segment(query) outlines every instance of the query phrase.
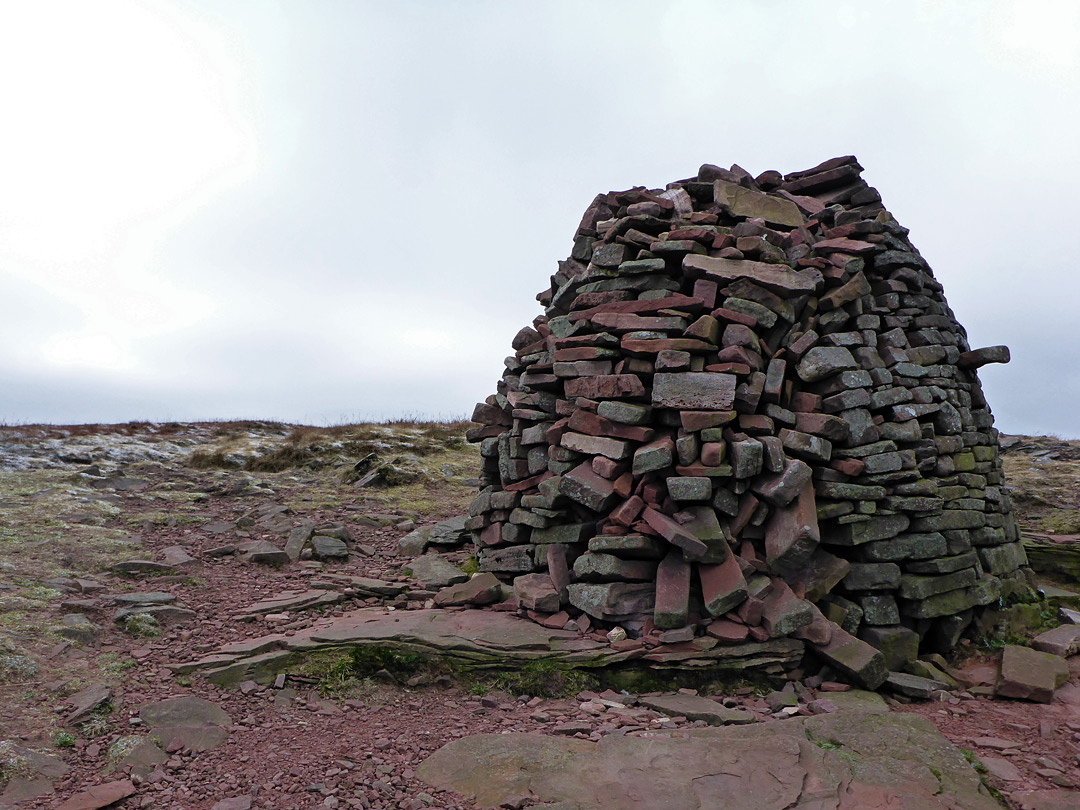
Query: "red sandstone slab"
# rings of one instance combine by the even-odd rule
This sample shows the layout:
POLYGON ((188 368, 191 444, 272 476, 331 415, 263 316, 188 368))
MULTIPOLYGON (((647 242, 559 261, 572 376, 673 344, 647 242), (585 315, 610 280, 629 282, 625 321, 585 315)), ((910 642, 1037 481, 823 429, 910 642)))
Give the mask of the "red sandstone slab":
POLYGON ((628 442, 610 437, 590 435, 581 433, 567 432, 561 437, 560 445, 569 450, 589 455, 601 455, 614 460, 620 460, 628 457, 632 451, 628 442))
POLYGON ((716 639, 722 644, 736 644, 744 642, 748 636, 748 629, 745 625, 729 620, 721 619, 712 622, 706 629, 706 634, 716 639))
POLYGON ((730 530, 733 536, 737 536, 749 522, 760 502, 755 496, 749 493, 745 493, 742 497, 737 515, 731 523, 730 530))
POLYGON ((504 491, 518 492, 528 490, 534 488, 541 482, 550 478, 554 474, 549 471, 546 471, 538 475, 510 484, 502 486, 504 491))
POLYGON ((569 348, 556 349, 554 353, 554 362, 568 362, 609 359, 611 356, 611 350, 605 347, 593 346, 581 346, 569 348))
MULTIPOLYGON (((749 315, 739 312, 721 307, 712 310, 711 315, 716 318, 731 323, 739 323, 754 329, 757 325, 757 319, 749 315)), ((700 281, 695 283, 701 283, 700 281)))
POLYGON ((732 362, 746 365, 755 370, 760 370, 762 363, 762 357, 756 352, 748 350, 745 346, 736 345, 724 347, 717 354, 717 359, 718 363, 727 363, 732 362))
POLYGON ((642 516, 645 522, 671 544, 681 548, 685 557, 692 560, 701 558, 707 553, 708 547, 705 543, 690 534, 672 519, 650 507, 646 507, 643 511, 642 516))
POLYGON ((673 317, 669 315, 647 316, 631 313, 598 313, 590 318, 590 322, 597 328, 621 332, 641 330, 680 331, 685 327, 686 322, 685 317, 673 317))
POLYGON ((734 420, 736 415, 735 411, 704 411, 684 410, 679 413, 683 430, 694 432, 713 427, 722 426, 734 420))
POLYGON ((800 271, 796 271, 784 265, 770 264, 742 259, 725 259, 689 254, 683 258, 683 271, 694 278, 704 277, 710 280, 729 281, 745 278, 782 295, 793 296, 815 292, 822 283, 821 273, 810 268, 800 271))
POLYGON ((572 430, 595 436, 606 436, 638 442, 647 442, 652 440, 655 432, 652 428, 633 426, 615 422, 592 412, 583 410, 578 410, 570 417, 569 426, 572 430))
POLYGON ((697 227, 695 228, 684 228, 672 230, 668 234, 667 239, 673 241, 692 240, 711 243, 716 235, 716 230, 707 228, 697 227))
POLYGON ((502 529, 503 523, 499 522, 490 525, 483 529, 479 535, 479 541, 480 545, 488 547, 499 546, 502 542, 502 529))
POLYGON ((716 351, 716 346, 700 340, 687 338, 647 339, 636 339, 624 337, 621 342, 623 352, 633 357, 649 357, 657 354, 662 351, 684 351, 692 353, 706 353, 716 351))
POLYGON ((614 479, 620 475, 625 471, 626 464, 605 457, 601 455, 596 455, 591 460, 591 464, 595 472, 599 475, 610 480, 614 479))
POLYGON ((706 310, 715 308, 715 302, 718 286, 716 282, 703 279, 700 279, 695 282, 693 290, 694 296, 701 299, 706 310))
POLYGON ((794 502, 784 507, 776 509, 766 525, 765 549, 767 562, 772 569, 784 576, 790 575, 804 567, 819 544, 820 535, 817 517, 814 486, 808 481, 794 502))
POLYGON ((706 610, 713 616, 720 616, 735 608, 747 598, 747 586, 737 559, 732 554, 720 565, 697 565, 706 610))
POLYGON ((672 374, 657 373, 653 379, 652 402, 653 406, 683 409, 727 411, 731 409, 734 400, 736 379, 734 375, 706 372, 685 372, 672 374))
POLYGON ((670 308, 691 309, 696 309, 704 307, 704 301, 700 298, 678 294, 663 298, 655 299, 620 302, 613 302, 589 309, 572 312, 569 317, 572 322, 589 319, 600 313, 651 313, 670 308))
POLYGON ((593 377, 572 378, 565 381, 564 390, 567 397, 585 397, 593 399, 610 399, 630 397, 643 397, 646 392, 640 378, 633 374, 618 374, 593 377))
POLYGON ((630 527, 641 513, 645 506, 643 499, 638 496, 634 495, 622 503, 621 505, 611 512, 610 517, 612 521, 625 527, 630 527))
POLYGON ((841 237, 822 240, 813 244, 813 249, 819 253, 839 251, 858 255, 862 255, 872 252, 878 248, 872 243, 841 237))
POLYGON ((656 581, 656 596, 653 620, 656 627, 663 629, 671 629, 685 626, 688 620, 691 577, 691 566, 678 551, 671 551, 658 566, 656 581))

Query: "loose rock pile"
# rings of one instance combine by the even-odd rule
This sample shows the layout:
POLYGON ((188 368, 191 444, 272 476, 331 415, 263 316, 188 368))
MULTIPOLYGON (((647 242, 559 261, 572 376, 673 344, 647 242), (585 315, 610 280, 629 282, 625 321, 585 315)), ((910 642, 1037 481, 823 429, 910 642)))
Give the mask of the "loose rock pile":
POLYGON ((696 176, 653 191, 641 187, 597 196, 582 218, 571 252, 538 299, 547 311, 515 336, 498 391, 476 407, 469 439, 481 443, 483 485, 466 524, 479 547, 480 570, 512 581, 521 606, 549 626, 566 620, 585 630, 619 626, 634 639, 698 649, 785 637, 800 638, 835 667, 873 688, 923 650, 949 650, 980 608, 1025 585, 1025 556, 1002 479, 997 433, 975 369, 1010 359, 1006 346, 971 350, 930 269, 866 182, 854 157, 843 157, 785 176, 703 165, 696 176))

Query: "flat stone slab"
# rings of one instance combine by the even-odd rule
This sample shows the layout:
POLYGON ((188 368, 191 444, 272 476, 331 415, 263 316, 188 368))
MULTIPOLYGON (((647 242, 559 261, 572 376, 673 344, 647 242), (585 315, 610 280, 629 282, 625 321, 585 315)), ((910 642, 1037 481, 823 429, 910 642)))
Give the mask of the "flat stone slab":
POLYGON ((1050 653, 1062 657, 1069 657, 1080 652, 1080 625, 1072 624, 1064 624, 1038 635, 1034 638, 1031 645, 1035 650, 1050 653))
POLYGON ((236 615, 259 615, 294 610, 302 610, 325 605, 335 604, 345 599, 345 595, 341 592, 318 589, 284 592, 262 600, 238 611, 236 615))
POLYGON ((469 575, 442 557, 436 554, 428 554, 414 559, 405 567, 412 573, 413 579, 419 581, 426 587, 443 587, 468 581, 469 575))
POLYGON ((891 710, 883 697, 875 692, 853 689, 843 692, 822 693, 822 695, 831 701, 842 710, 856 710, 869 713, 880 714, 886 714, 891 710))
POLYGON ((475 795, 482 806, 498 806, 509 797, 533 792, 539 801, 577 810, 639 810, 644 807, 662 807, 666 810, 784 810, 795 807, 841 810, 1001 810, 962 755, 927 719, 911 714, 844 712, 772 723, 689 730, 679 737, 655 733, 643 736, 606 736, 598 742, 532 734, 497 734, 470 736, 447 744, 418 767, 416 776, 437 788, 475 795))
POLYGON ((707 697, 677 694, 651 697, 643 697, 638 700, 641 705, 662 713, 670 717, 684 716, 691 721, 703 721, 712 726, 720 726, 732 724, 744 724, 753 722, 755 718, 753 714, 740 710, 727 708, 707 697))
POLYGON ((275 634, 221 647, 199 660, 171 666, 176 673, 202 671, 212 682, 229 683, 250 679, 264 684, 272 681, 277 672, 288 670, 300 656, 317 650, 375 645, 396 651, 430 656, 462 667, 478 669, 512 666, 543 659, 568 667, 606 667, 641 658, 640 666, 656 669, 713 667, 722 670, 777 674, 798 663, 803 653, 803 643, 794 639, 779 639, 761 643, 699 649, 686 645, 667 645, 652 649, 618 650, 570 631, 550 628, 500 612, 485 610, 425 610, 391 611, 384 608, 365 608, 346 613, 327 626, 306 629, 289 636, 275 634))
POLYGON ((212 750, 225 742, 232 721, 228 714, 214 703, 198 697, 186 695, 170 698, 144 706, 140 709, 139 717, 150 729, 150 740, 164 749, 176 745, 183 749, 198 752, 212 750))
POLYGON ((73 706, 72 710, 65 718, 65 724, 74 725, 88 718, 93 711, 111 699, 113 692, 110 686, 102 684, 92 684, 69 698, 69 703, 73 706))
POLYGON ((228 726, 233 722, 227 713, 215 704, 204 699, 192 696, 179 696, 143 706, 138 714, 144 723, 151 727, 168 726, 201 726, 205 725, 228 726))
POLYGON ((92 786, 83 791, 75 794, 62 803, 56 806, 56 810, 100 810, 136 793, 135 785, 129 780, 125 779, 92 786))

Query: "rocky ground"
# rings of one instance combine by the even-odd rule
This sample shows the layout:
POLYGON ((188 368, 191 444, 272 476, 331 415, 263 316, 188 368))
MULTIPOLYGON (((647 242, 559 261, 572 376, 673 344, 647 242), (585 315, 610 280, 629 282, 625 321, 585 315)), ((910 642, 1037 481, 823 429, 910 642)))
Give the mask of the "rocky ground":
MULTIPOLYGON (((460 808, 477 806, 469 797, 437 790, 415 775, 420 763, 450 740, 482 732, 538 732, 590 739, 687 731, 724 722, 782 723, 862 698, 821 679, 787 685, 702 683, 677 695, 617 693, 586 677, 540 666, 479 674, 439 668, 402 654, 313 655, 265 685, 249 679, 225 688, 171 668, 231 644, 279 632, 288 637, 325 626, 355 607, 381 605, 403 610, 430 608, 434 591, 398 552, 398 541, 416 529, 464 513, 475 491, 476 449, 463 442, 464 425, 403 423, 317 429, 258 422, 0 428, 0 806, 90 808, 108 806, 232 810, 247 808, 460 808), (329 541, 322 560, 281 558, 289 541, 307 538, 306 527, 343 540, 348 559, 329 541)), ((1001 648, 1058 622, 1069 596, 1000 613, 946 665, 961 684, 924 703, 889 696, 889 706, 925 716, 950 740, 966 751, 986 782, 1012 807, 1065 808, 1080 803, 1080 656, 1071 658, 1071 681, 1047 704, 990 698, 1001 648)), ((1033 553, 1050 593, 1079 586, 1065 560, 1074 559, 1080 524, 1080 443, 1007 436, 1006 471, 1032 545, 1049 548, 1046 565, 1033 553)), ((448 558, 469 571, 467 551, 448 558)))

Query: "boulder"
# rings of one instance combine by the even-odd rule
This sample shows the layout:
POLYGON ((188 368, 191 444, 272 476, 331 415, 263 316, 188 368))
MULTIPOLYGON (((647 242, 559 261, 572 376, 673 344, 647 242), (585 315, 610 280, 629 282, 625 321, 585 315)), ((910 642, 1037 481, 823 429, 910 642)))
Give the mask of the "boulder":
POLYGON ((1048 703, 1052 700, 1055 690, 1066 683, 1069 677, 1069 670, 1066 661, 1060 656, 1016 645, 1007 645, 1002 652, 1000 672, 994 691, 996 696, 1048 703))

